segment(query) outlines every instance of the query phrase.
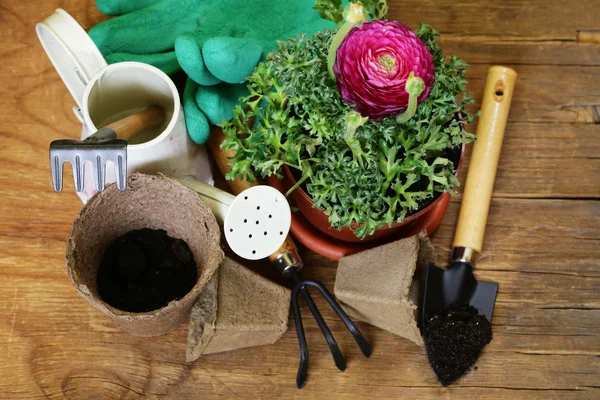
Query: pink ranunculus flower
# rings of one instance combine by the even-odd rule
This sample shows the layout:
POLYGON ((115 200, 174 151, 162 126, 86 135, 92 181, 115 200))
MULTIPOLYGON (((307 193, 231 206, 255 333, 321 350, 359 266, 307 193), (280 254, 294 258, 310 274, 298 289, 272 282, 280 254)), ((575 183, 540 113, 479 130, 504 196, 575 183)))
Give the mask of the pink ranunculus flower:
POLYGON ((337 87, 343 98, 347 103, 356 105, 356 111, 372 120, 380 120, 385 117, 395 115, 408 107, 409 95, 405 89, 406 82, 412 72, 425 83, 425 88, 418 98, 419 103, 428 97, 435 79, 433 57, 428 48, 414 32, 404 25, 395 21, 376 20, 353 28, 344 39, 337 51, 336 58, 333 70, 337 80, 337 87))

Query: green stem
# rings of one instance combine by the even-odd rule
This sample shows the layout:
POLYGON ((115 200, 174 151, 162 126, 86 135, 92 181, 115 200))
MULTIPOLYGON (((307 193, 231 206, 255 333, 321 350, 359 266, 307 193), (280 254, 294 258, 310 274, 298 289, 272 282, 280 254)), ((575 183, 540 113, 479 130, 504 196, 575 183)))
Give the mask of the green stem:
POLYGON ((397 124, 401 124, 406 122, 412 118, 416 112, 418 100, 417 102, 417 96, 411 96, 413 95, 409 96, 409 100, 407 109, 400 115, 397 118, 397 124))
POLYGON ((359 164, 361 168, 364 166, 363 161, 364 152, 359 141, 354 138, 357 129, 361 126, 368 121, 368 117, 362 117, 358 112, 354 111, 350 111, 346 116, 346 129, 344 135, 344 139, 351 150, 353 156, 353 160, 359 164))
POLYGON ((334 37, 330 46, 328 57, 328 70, 331 77, 335 79, 333 68, 336 59, 337 51, 343 40, 353 27, 357 26, 367 21, 368 21, 368 11, 359 0, 355 2, 349 2, 344 9, 342 15, 346 22, 340 28, 334 37))
POLYGON ((416 112, 417 107, 418 103, 418 97, 422 94, 425 89, 425 84, 423 79, 414 76, 414 72, 412 72, 406 82, 405 89, 409 96, 409 100, 408 105, 405 111, 396 118, 397 123, 401 124, 406 122, 412 118, 416 112))
POLYGON ((337 51, 345 37, 356 24, 345 22, 335 35, 330 46, 328 57, 328 70, 331 77, 335 79, 333 69, 336 59, 337 51))
POLYGON ((292 192, 298 188, 302 183, 308 179, 309 175, 305 175, 298 181, 286 192, 285 197, 289 196, 292 192))

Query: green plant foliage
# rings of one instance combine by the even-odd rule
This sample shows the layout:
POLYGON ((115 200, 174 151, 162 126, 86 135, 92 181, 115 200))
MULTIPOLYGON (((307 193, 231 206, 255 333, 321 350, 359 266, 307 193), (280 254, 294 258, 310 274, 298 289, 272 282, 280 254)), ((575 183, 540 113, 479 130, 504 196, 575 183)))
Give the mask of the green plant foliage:
POLYGON ((241 104, 235 108, 233 120, 221 124, 226 138, 222 148, 235 151, 236 155, 231 161, 232 170, 228 178, 279 175, 283 165, 301 170, 302 177, 298 184, 304 183, 316 207, 323 208, 333 228, 351 227, 359 239, 371 234, 378 228, 399 221, 420 208, 424 202, 443 192, 451 192, 459 184, 454 174, 456 166, 445 156, 448 150, 472 141, 476 136, 463 130, 456 116, 461 113, 463 122, 470 123, 476 118, 464 109, 472 100, 466 89, 465 73, 468 65, 456 56, 445 58, 435 38, 439 34, 428 25, 422 25, 416 32, 434 55, 435 82, 429 97, 418 105, 415 116, 399 124, 394 116, 378 121, 363 121, 353 115, 353 106, 344 102, 327 70, 327 52, 336 30, 317 31, 312 40, 302 36, 278 43, 280 48, 269 54, 249 78, 250 95, 242 99, 241 104))

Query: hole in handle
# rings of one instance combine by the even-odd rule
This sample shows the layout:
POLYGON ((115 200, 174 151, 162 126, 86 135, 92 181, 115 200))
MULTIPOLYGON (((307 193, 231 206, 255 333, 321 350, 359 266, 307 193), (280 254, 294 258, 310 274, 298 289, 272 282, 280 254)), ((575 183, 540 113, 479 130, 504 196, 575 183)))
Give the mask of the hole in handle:
POLYGON ((76 76, 80 81, 83 85, 87 85, 88 83, 88 81, 82 73, 78 68, 75 68, 75 74, 76 76))
POLYGON ((504 100, 505 90, 505 86, 504 81, 500 79, 495 83, 493 91, 493 97, 496 102, 501 102, 504 100))

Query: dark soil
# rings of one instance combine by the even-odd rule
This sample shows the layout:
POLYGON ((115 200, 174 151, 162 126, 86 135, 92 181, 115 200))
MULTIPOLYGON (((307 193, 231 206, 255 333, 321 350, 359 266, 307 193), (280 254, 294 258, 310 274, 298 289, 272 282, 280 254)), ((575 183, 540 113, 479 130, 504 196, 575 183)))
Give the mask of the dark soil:
POLYGON ((141 229, 132 231, 120 237, 109 245, 104 255, 98 271, 97 280, 99 294, 103 301, 120 310, 131 312, 148 312, 165 306, 170 302, 184 297, 197 282, 197 267, 192 253, 188 245, 185 241, 169 237, 164 230, 141 229))
POLYGON ((490 324, 483 315, 479 315, 477 310, 469 305, 457 305, 427 319, 424 325, 424 340, 430 364, 443 387, 449 385, 465 374, 476 362, 482 349, 492 340, 492 329, 490 324))

